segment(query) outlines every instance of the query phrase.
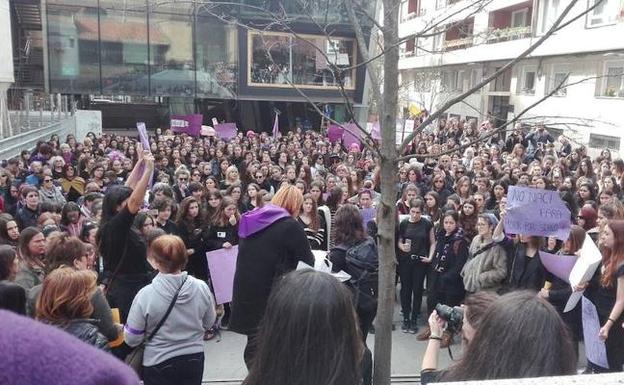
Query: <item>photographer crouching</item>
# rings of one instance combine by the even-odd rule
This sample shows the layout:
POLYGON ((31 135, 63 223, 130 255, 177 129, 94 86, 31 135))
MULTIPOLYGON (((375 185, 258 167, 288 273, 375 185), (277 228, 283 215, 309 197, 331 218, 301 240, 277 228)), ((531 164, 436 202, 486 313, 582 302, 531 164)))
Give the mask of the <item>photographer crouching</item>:
POLYGON ((431 334, 422 363, 421 376, 421 384, 442 382, 520 378, 567 375, 576 373, 577 359, 573 346, 571 336, 562 319, 550 304, 529 291, 515 291, 500 297, 491 292, 479 292, 466 298, 465 304, 460 307, 436 306, 429 319, 431 334), (447 369, 438 369, 438 358, 443 332, 447 329, 454 331, 461 331, 463 355, 457 362, 447 369))

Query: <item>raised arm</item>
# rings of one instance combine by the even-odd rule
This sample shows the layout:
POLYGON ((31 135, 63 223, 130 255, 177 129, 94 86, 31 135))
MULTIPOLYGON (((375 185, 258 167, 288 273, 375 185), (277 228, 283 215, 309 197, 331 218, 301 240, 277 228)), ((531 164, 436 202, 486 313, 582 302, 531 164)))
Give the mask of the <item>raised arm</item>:
POLYGON ((141 209, 143 205, 144 199, 154 167, 154 159, 153 155, 148 152, 144 152, 142 162, 145 166, 143 172, 143 173, 133 189, 132 193, 128 201, 127 206, 130 213, 135 214, 141 209))
POLYGON ((130 188, 135 189, 137 184, 142 176, 142 171, 144 171, 144 157, 145 153, 150 153, 147 151, 143 151, 141 143, 137 143, 137 151, 139 159, 132 170, 126 181, 125 186, 130 188))

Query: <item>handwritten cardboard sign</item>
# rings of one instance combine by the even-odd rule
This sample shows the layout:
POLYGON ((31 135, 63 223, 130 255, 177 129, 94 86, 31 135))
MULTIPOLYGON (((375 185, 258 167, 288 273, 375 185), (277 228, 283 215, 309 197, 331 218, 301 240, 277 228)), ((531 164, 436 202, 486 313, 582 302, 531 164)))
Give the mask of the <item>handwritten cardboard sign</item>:
POLYGON ((571 221, 570 222, 571 213, 556 191, 540 189, 511 186, 508 192, 507 212, 504 224, 507 233, 539 236, 547 237, 552 236, 565 241, 569 236, 571 221))

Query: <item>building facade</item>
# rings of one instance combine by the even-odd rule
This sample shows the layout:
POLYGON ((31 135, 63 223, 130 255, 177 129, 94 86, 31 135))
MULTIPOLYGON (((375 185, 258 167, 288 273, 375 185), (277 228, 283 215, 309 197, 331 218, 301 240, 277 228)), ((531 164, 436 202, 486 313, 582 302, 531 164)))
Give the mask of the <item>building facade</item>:
MULTIPOLYGON (((365 80, 363 69, 354 68, 360 60, 354 34, 344 11, 327 0, 312 2, 302 8, 301 2, 281 2, 273 0, 240 0, 223 3, 199 0, 39 0, 41 38, 36 48, 41 50, 43 78, 39 86, 49 92, 76 95, 97 102, 119 101, 123 104, 135 104, 155 101, 172 113, 203 112, 208 123, 213 116, 221 120, 236 121, 248 129, 270 129, 274 108, 282 110, 281 122, 290 127, 294 126, 294 120, 308 115, 310 102, 318 103, 334 113, 336 118, 346 121, 345 96, 356 106, 361 104, 365 80), (331 26, 331 34, 323 33, 323 26, 331 26)), ((18 17, 21 0, 12 0, 15 10, 17 29, 21 30, 18 17)), ((368 38, 371 25, 364 23, 363 27, 368 38)))
MULTIPOLYGON (((566 134, 576 142, 596 150, 607 148, 617 151, 624 150, 624 125, 619 114, 624 104, 624 0, 604 0, 586 15, 577 19, 551 36, 527 58, 518 62, 495 81, 474 93, 448 111, 447 117, 489 119, 498 122, 506 121, 530 106, 562 84, 569 84, 524 115, 528 119, 544 121, 552 130, 566 134)), ((467 90, 517 56, 543 36, 570 2, 569 0, 494 0, 490 2, 470 2, 481 6, 470 6, 468 0, 408 0, 402 4, 400 22, 400 36, 407 37, 434 25, 426 39, 408 39, 402 48, 400 68, 405 100, 433 110, 451 97, 467 90)), ((597 0, 580 0, 571 11, 567 20, 593 6, 597 0)))

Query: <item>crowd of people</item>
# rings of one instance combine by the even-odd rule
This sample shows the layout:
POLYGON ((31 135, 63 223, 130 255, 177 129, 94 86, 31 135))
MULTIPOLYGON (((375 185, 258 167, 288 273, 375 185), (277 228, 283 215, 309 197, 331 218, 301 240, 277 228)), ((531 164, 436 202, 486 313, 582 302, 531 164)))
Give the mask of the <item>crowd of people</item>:
MULTIPOLYGON (((315 131, 292 130, 279 138, 249 130, 226 142, 212 135, 197 138, 158 129, 150 137, 147 149, 135 137, 89 133, 81 142, 71 135, 61 141, 56 135, 17 157, 2 162, 0 176, 0 307, 56 327, 99 349, 123 359, 144 348, 138 370, 146 384, 200 384, 204 365, 203 343, 227 328, 247 336, 244 358, 250 371, 245 385, 293 384, 292 375, 307 377, 309 384, 370 384, 371 364, 365 336, 374 330, 376 311, 377 228, 376 209, 381 196, 379 159, 373 151, 355 146, 347 148, 315 131), (217 304, 206 252, 239 247, 232 302, 217 304), (291 273, 300 261, 314 266, 313 250, 325 251, 336 272, 343 270, 352 277, 345 285, 329 275, 312 271, 291 273)), ((573 374, 577 369, 578 344, 584 338, 580 304, 568 313, 563 311, 570 295, 577 290, 596 306, 600 323, 599 338, 605 342, 608 365, 588 361, 587 372, 623 371, 624 347, 624 161, 605 150, 592 159, 584 146, 573 144, 564 136, 554 138, 543 124, 529 127, 518 125, 507 135, 488 135, 493 128, 488 122, 438 119, 437 125, 415 136, 403 155, 414 155, 396 166, 396 244, 401 330, 429 343, 423 366, 423 382, 573 374), (526 234, 505 233, 507 192, 511 185, 557 191, 572 213, 570 236, 566 241, 526 234), (592 280, 575 287, 544 269, 539 252, 567 255, 578 253, 584 242, 595 242, 604 257, 592 280), (453 343, 455 334, 461 334, 466 355, 449 369, 437 369, 437 350, 453 343), (436 310, 440 304, 463 310, 463 326, 454 329, 436 310)))

